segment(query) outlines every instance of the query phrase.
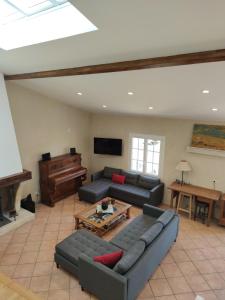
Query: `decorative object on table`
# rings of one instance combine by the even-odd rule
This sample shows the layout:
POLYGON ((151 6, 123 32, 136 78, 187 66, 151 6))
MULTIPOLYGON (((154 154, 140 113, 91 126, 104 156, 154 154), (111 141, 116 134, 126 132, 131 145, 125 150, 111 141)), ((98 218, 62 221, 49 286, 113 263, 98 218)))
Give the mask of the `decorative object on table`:
POLYGON ((98 204, 96 208, 97 215, 98 214, 100 213, 105 214, 113 214, 114 210, 114 208, 112 204, 108 204, 107 202, 107 208, 104 209, 102 206, 102 202, 101 204, 98 204))
POLYGON ((51 155, 49 151, 48 153, 46 153, 42 154, 42 161, 46 161, 51 160, 51 155))
POLYGON ((76 148, 70 148, 70 153, 71 155, 75 155, 76 153, 76 148))
POLYGON ((181 184, 184 184, 184 172, 189 172, 191 171, 191 167, 188 161, 184 160, 182 160, 177 164, 176 169, 176 170, 181 171, 181 184))
POLYGON ((109 201, 106 200, 102 201, 101 206, 102 210, 105 211, 108 209, 108 202, 109 201))
POLYGON ((196 124, 195 124, 193 128, 192 142, 191 146, 193 147, 210 149, 221 150, 225 150, 225 126, 217 125, 196 124))

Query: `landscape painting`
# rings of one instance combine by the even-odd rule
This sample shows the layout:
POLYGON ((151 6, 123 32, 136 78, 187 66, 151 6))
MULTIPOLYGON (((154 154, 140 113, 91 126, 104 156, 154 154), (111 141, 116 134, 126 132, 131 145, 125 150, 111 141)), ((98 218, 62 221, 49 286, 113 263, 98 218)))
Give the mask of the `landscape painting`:
POLYGON ((192 147, 206 148, 209 149, 224 150, 225 152, 225 126, 212 125, 196 124, 195 124, 193 129, 192 142, 192 147))

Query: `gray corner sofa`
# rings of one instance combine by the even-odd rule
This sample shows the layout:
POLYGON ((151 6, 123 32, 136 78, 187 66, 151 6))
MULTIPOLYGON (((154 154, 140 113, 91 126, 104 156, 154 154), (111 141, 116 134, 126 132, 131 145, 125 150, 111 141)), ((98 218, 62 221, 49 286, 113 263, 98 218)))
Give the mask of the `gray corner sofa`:
POLYGON ((145 203, 156 206, 162 202, 164 193, 164 185, 159 178, 151 176, 142 175, 132 172, 126 171, 121 169, 106 167, 104 169, 92 175, 91 178, 92 182, 79 188, 78 192, 79 198, 82 202, 82 200, 92 203, 95 203, 100 200, 107 196, 108 196, 142 207, 145 203), (112 174, 114 173, 123 175, 126 177, 125 184, 118 184, 112 182, 112 174))
POLYGON ((81 229, 71 235, 57 245, 55 251, 55 260, 57 267, 61 266, 66 270, 78 277, 81 287, 101 300, 135 300, 139 294, 166 254, 177 237, 179 224, 179 216, 170 210, 165 211, 155 207, 145 204, 143 207, 143 214, 139 215, 132 221, 110 241, 106 241, 85 229, 81 229), (117 251, 122 249, 124 252, 123 256, 112 269, 98 262, 94 262, 93 257, 96 256, 117 251))

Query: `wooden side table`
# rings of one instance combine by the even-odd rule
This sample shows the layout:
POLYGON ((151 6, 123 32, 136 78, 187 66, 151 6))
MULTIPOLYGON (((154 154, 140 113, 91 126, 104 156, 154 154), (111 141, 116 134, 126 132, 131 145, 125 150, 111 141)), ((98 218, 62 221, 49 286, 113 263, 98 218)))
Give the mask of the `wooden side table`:
POLYGON ((219 224, 222 225, 224 225, 225 227, 225 195, 224 193, 221 199, 220 214, 219 224))

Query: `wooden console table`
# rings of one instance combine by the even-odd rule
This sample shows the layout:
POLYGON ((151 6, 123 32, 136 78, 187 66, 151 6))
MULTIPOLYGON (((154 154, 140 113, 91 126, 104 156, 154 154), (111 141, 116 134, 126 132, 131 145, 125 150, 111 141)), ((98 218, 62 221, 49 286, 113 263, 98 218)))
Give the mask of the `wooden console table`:
POLYGON ((221 201, 221 210, 219 224, 221 225, 225 225, 225 194, 223 194, 221 201))
POLYGON ((174 197, 176 200, 175 208, 176 208, 178 203, 178 199, 181 193, 189 195, 195 200, 195 199, 200 198, 202 202, 208 203, 209 205, 209 211, 208 215, 207 224, 209 226, 212 217, 214 202, 215 202, 219 201, 221 196, 221 192, 216 190, 206 188, 189 184, 180 184, 176 182, 173 182, 172 184, 168 186, 168 189, 172 191, 171 192, 170 207, 173 208, 174 206, 174 197))

